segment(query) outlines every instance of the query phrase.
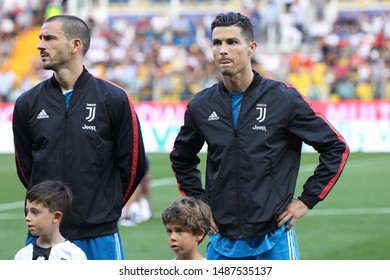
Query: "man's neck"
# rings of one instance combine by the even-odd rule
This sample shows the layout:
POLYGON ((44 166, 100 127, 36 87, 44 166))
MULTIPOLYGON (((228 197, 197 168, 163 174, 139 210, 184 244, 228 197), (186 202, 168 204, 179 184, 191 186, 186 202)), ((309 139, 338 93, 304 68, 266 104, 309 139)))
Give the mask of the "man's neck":
POLYGON ((243 92, 249 87, 253 80, 254 75, 252 70, 251 69, 250 73, 240 73, 233 76, 223 76, 223 81, 224 85, 230 93, 234 93, 243 92))
POLYGON ((67 91, 73 89, 76 82, 79 77, 83 71, 83 67, 81 64, 81 67, 72 68, 68 68, 62 69, 56 72, 54 72, 54 76, 63 91, 67 91))

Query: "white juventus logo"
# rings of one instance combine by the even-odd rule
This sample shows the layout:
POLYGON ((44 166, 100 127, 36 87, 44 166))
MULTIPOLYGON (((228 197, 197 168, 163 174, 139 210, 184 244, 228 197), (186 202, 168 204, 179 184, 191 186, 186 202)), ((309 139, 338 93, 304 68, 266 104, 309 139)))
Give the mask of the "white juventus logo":
POLYGON ((87 121, 90 122, 94 120, 95 116, 96 108, 96 104, 89 104, 87 103, 86 109, 89 111, 88 116, 86 118, 87 121))
POLYGON ((259 117, 255 118, 260 122, 264 121, 264 120, 266 116, 266 106, 268 105, 264 104, 257 104, 256 109, 257 110, 259 110, 259 117))

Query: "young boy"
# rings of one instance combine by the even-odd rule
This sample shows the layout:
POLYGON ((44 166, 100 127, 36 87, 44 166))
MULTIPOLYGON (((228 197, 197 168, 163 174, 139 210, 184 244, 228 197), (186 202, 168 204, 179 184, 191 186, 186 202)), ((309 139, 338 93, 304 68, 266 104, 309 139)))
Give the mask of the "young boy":
POLYGON ((201 200, 191 197, 182 197, 174 202, 171 206, 163 210, 162 215, 163 224, 166 228, 168 239, 168 245, 176 254, 176 260, 205 260, 204 256, 199 252, 198 247, 211 228, 211 223, 212 215, 209 206, 201 200))
POLYGON ((60 223, 69 212, 73 197, 72 193, 69 187, 63 183, 58 181, 52 181, 48 180, 36 185, 29 189, 26 195, 25 206, 25 220, 27 224, 29 232, 34 236, 38 236, 37 240, 18 251, 14 260, 87 260, 86 255, 79 247, 64 238, 60 232, 60 223))

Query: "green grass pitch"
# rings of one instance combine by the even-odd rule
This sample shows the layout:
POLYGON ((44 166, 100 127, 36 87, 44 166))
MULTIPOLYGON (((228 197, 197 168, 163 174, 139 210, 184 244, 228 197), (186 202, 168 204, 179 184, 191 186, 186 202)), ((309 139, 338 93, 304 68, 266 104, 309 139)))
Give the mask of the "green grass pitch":
MULTIPOLYGON (((296 228, 301 259, 306 260, 390 260, 390 153, 352 153, 341 177, 337 184, 324 201, 320 203, 296 224, 296 228)), ((152 205, 154 214, 151 220, 133 227, 120 227, 122 240, 124 246, 126 259, 141 260, 166 260, 173 259, 174 255, 167 245, 166 233, 161 221, 161 211, 180 195, 171 169, 167 153, 149 153, 152 182, 152 205)), ((0 260, 12 260, 16 252, 23 247, 27 230, 23 217, 23 199, 25 191, 18 179, 12 154, 0 154, 0 260)), ((297 193, 301 191, 301 187, 305 179, 311 175, 318 161, 318 155, 314 153, 303 154, 297 186, 297 193)), ((206 238, 201 245, 200 250, 204 253, 208 239, 206 238)), ((201 170, 204 170, 204 154, 202 154, 201 170)))

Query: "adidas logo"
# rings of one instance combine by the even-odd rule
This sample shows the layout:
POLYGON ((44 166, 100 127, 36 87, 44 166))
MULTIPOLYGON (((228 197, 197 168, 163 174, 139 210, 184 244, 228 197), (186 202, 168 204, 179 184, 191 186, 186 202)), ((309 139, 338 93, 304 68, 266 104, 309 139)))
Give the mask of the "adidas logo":
POLYGON ((49 118, 49 116, 45 111, 44 109, 38 114, 37 119, 42 119, 49 118))
POLYGON ((219 118, 215 111, 213 111, 213 113, 208 117, 208 121, 220 120, 219 119, 219 118))

